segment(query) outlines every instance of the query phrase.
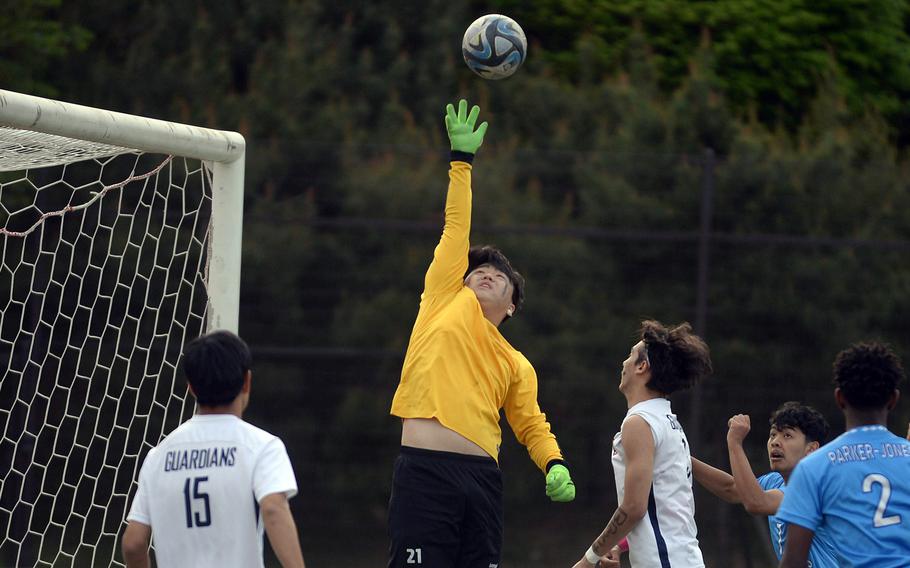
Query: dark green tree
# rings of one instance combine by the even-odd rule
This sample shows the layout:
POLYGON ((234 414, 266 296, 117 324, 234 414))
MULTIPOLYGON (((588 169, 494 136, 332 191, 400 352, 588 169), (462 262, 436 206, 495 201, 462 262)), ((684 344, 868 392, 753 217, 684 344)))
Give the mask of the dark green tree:
POLYGON ((59 80, 56 76, 59 67, 67 62, 67 57, 86 48, 93 37, 89 30, 61 13, 62 0, 25 0, 6 3, 0 14, 0 82, 3 88, 39 96, 59 96, 59 80))
POLYGON ((839 1, 820 3, 803 0, 783 0, 772 2, 741 0, 722 2, 674 0, 622 0, 613 2, 550 0, 529 3, 516 0, 496 0, 496 8, 517 19, 523 25, 538 56, 548 58, 559 75, 576 82, 612 74, 624 67, 627 47, 637 33, 642 33, 653 54, 663 92, 673 92, 688 75, 688 66, 699 46, 709 45, 716 60, 718 77, 732 109, 745 116, 753 114, 767 125, 783 124, 792 130, 798 126, 823 78, 835 73, 843 84, 845 99, 851 111, 860 114, 871 108, 887 117, 893 134, 906 143, 907 100, 910 96, 910 37, 907 26, 910 4, 904 0, 839 1))

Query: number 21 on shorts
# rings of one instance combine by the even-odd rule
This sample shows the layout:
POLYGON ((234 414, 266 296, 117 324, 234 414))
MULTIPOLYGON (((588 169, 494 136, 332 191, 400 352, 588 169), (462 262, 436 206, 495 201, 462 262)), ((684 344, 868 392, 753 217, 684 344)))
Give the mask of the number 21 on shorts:
POLYGON ((422 552, 421 548, 407 548, 406 551, 407 554, 406 561, 407 564, 422 564, 422 552))

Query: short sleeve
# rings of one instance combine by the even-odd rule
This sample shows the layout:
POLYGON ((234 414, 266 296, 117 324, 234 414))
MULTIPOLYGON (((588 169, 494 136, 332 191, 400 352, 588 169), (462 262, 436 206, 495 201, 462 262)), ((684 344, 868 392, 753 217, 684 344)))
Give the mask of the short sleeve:
POLYGON ((127 521, 135 521, 146 525, 151 526, 151 522, 148 499, 149 483, 148 478, 151 458, 154 456, 155 448, 149 452, 141 467, 138 479, 138 487, 132 503, 131 508, 127 516, 127 521))
POLYGON ((759 477, 757 480, 762 489, 766 491, 773 490, 779 490, 783 492, 784 485, 782 476, 777 472, 770 472, 759 477))
POLYGON ((805 459, 798 464, 790 478, 783 500, 777 512, 776 517, 791 524, 796 524, 815 532, 822 520, 822 511, 820 499, 821 490, 820 485, 821 481, 818 472, 811 468, 809 463, 805 459))
POLYGON ((253 492, 258 503, 263 497, 275 493, 284 493, 288 499, 297 494, 297 485, 293 470, 284 444, 280 439, 274 438, 265 445, 256 462, 253 474, 253 492))

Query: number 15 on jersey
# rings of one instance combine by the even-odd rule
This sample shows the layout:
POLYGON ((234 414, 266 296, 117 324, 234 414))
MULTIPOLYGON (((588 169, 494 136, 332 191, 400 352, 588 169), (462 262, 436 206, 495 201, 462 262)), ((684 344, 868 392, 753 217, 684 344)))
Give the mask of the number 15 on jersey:
POLYGON ((186 519, 186 524, 187 528, 211 526, 211 513, 210 508, 209 495, 200 489, 201 484, 209 480, 207 476, 187 478, 185 482, 183 491, 185 503, 186 519))

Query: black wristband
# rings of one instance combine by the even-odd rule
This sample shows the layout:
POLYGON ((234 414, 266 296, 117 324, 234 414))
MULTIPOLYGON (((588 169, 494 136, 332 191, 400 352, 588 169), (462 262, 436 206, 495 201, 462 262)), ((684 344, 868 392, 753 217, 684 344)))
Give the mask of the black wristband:
POLYGON ((561 465, 567 468, 567 465, 565 461, 561 459, 555 459, 549 461, 546 466, 546 471, 548 474, 550 470, 553 466, 557 465, 561 465))
POLYGON ((450 157, 450 161, 460 161, 465 163, 472 164, 475 154, 456 150, 451 150, 450 157))

